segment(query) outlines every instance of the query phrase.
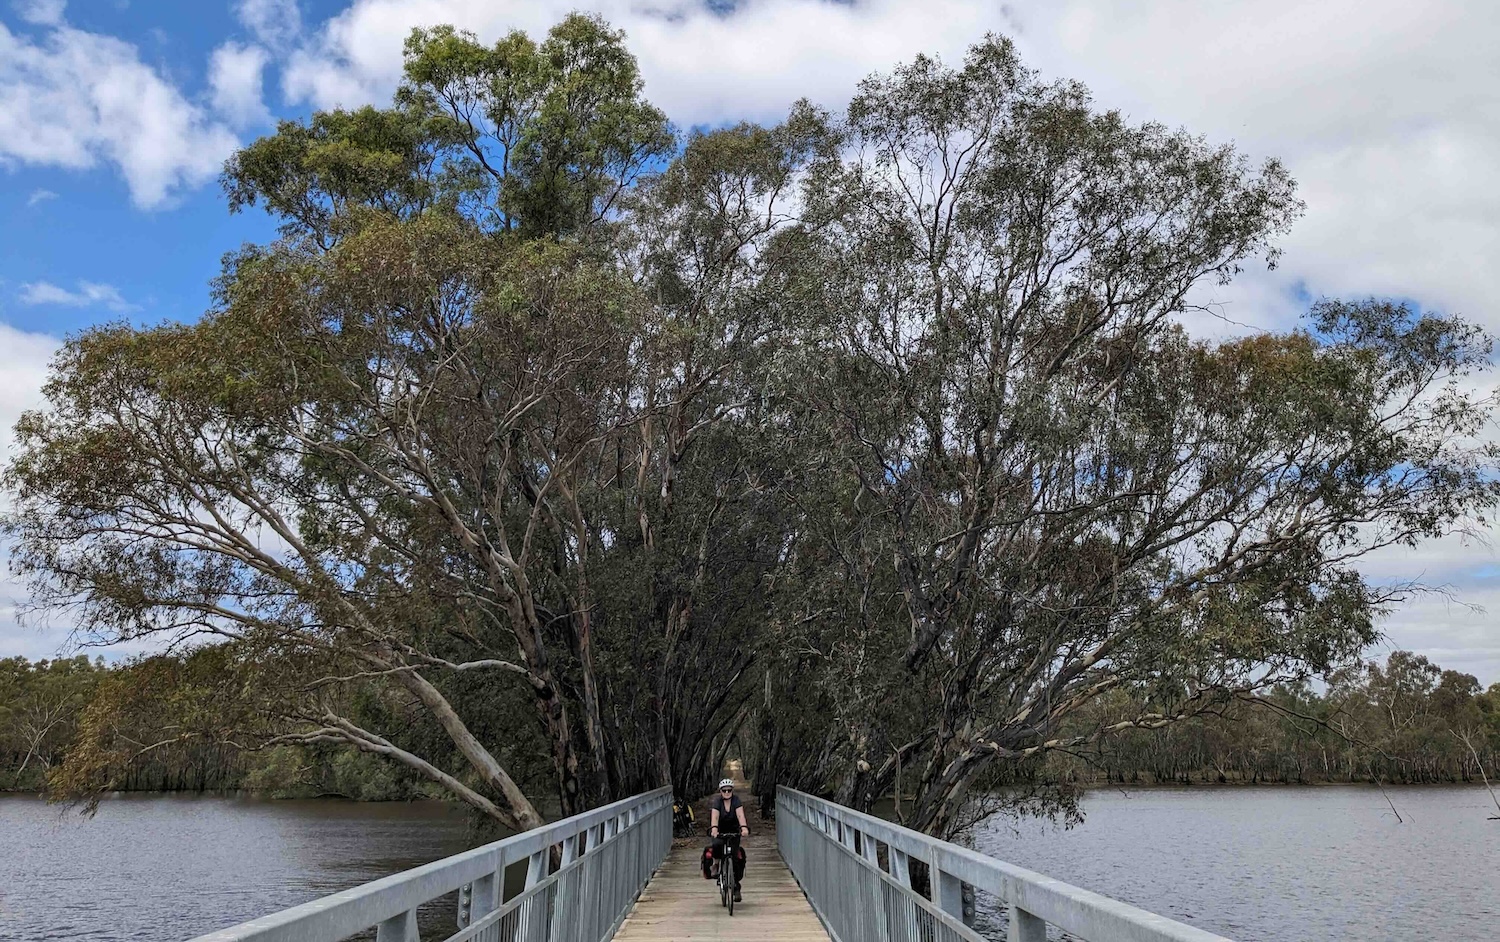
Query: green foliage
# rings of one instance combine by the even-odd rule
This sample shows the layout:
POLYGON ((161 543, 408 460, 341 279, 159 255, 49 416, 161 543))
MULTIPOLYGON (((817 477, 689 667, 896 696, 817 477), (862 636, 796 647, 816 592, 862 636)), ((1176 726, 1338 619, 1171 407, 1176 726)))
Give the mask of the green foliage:
POLYGON ((648 102, 622 36, 594 17, 570 15, 539 41, 515 32, 491 46, 447 26, 412 33, 403 82, 390 108, 315 114, 247 147, 225 169, 231 209, 262 205, 283 222, 283 239, 227 258, 211 311, 195 325, 95 328, 59 352, 44 408, 24 417, 6 483, 17 501, 7 529, 39 604, 70 607, 86 636, 216 642, 104 680, 53 783, 73 796, 130 781, 263 782, 370 795, 437 789, 505 828, 535 826, 553 795, 565 814, 660 783, 697 792, 735 751, 751 762, 761 792, 787 782, 864 806, 896 790, 913 825, 944 834, 990 809, 973 798, 1002 785, 1033 811, 1069 813, 1069 796, 1040 778, 1048 757, 1222 712, 1245 698, 1353 669, 1398 593, 1365 583, 1355 564, 1363 553, 1468 527, 1500 502, 1495 448, 1470 444, 1493 404, 1472 389, 1491 352, 1487 336, 1463 321, 1378 300, 1316 304, 1303 330, 1216 342, 1194 340, 1180 325, 1198 292, 1263 259, 1302 209, 1285 167, 1096 107, 1078 83, 1041 81, 1003 39, 988 37, 955 67, 926 57, 866 81, 842 117, 799 103, 777 127, 736 126, 677 140, 648 102))
POLYGON ((513 226, 525 237, 575 234, 604 218, 639 174, 670 155, 674 143, 663 114, 640 99, 642 83, 634 57, 625 49, 623 32, 612 30, 599 18, 574 13, 552 28, 540 45, 516 31, 486 49, 471 36, 448 27, 414 31, 406 45, 406 81, 396 100, 442 116, 443 132, 467 152, 461 162, 473 177, 489 176, 495 189, 493 204, 508 230, 513 226))
POLYGON ((352 751, 342 750, 333 755, 326 791, 356 800, 385 800, 414 797, 412 789, 398 768, 373 756, 352 751))
POLYGON ((471 35, 448 26, 414 30, 405 45, 405 78, 391 108, 316 113, 307 123, 281 122, 275 135, 259 139, 230 160, 223 177, 231 211, 263 203, 268 211, 284 219, 286 235, 308 237, 325 250, 358 226, 370 210, 407 218, 427 212, 460 212, 482 227, 513 231, 525 238, 577 236, 607 219, 639 176, 668 159, 675 143, 664 115, 641 98, 642 83, 636 62, 624 45, 624 35, 596 18, 574 13, 555 26, 540 44, 517 30, 487 48, 471 35))
MULTIPOLYGON (((1228 702, 1213 715, 1149 731, 1130 730, 1111 742, 1051 757, 1051 774, 1074 783, 1259 783, 1370 782, 1413 784, 1500 781, 1500 684, 1482 692, 1474 676, 1438 667, 1419 655, 1397 650, 1383 664, 1371 662, 1337 673, 1320 693, 1305 685, 1279 685, 1254 700, 1228 702)), ((1075 731, 1151 710, 1150 703, 1123 693, 1102 698, 1068 724, 1075 731)))
POLYGON ((0 790, 35 790, 43 785, 50 770, 61 763, 76 732, 79 716, 91 698, 103 672, 102 663, 92 663, 82 655, 76 657, 32 662, 20 657, 0 659, 0 790))
POLYGON ((250 758, 241 785, 248 791, 276 798, 288 798, 309 797, 315 793, 310 776, 311 767, 303 750, 289 746, 277 746, 266 750, 258 755, 250 758))
POLYGON ((290 235, 307 234, 326 246, 345 234, 362 206, 407 217, 436 206, 455 203, 465 193, 465 181, 440 167, 442 139, 434 134, 433 119, 413 110, 380 110, 367 106, 354 111, 317 112, 307 123, 280 121, 277 134, 257 140, 230 159, 224 173, 224 184, 231 212, 263 203, 268 211, 286 219, 283 231, 290 235))
POLYGON ((781 582, 797 691, 768 698, 773 740, 785 733, 795 781, 863 804, 893 787, 898 773, 916 777, 913 823, 941 834, 962 818, 969 792, 996 765, 1195 715, 1237 695, 1344 667, 1377 638, 1376 619, 1391 597, 1366 584, 1351 562, 1375 546, 1412 543, 1473 521, 1497 500, 1494 448, 1462 446, 1491 412, 1489 400, 1457 391, 1488 360, 1489 340, 1469 324, 1380 301, 1319 304, 1306 331, 1213 343, 1191 340, 1178 324, 1194 289, 1230 278, 1257 255, 1275 263, 1274 241, 1301 210, 1286 170, 1274 161, 1255 167, 1230 148, 1095 109, 1077 83, 1045 83, 1021 66, 1007 40, 988 40, 954 68, 926 58, 863 83, 842 131, 851 157, 809 175, 808 242, 791 277, 802 312, 785 342, 784 397, 816 473, 797 480, 797 501, 823 524, 795 535, 806 578, 781 582), (1070 736, 1059 727, 1081 705, 1115 689, 1148 690, 1160 709, 1070 736), (800 713, 823 702, 836 721, 804 732, 800 713))

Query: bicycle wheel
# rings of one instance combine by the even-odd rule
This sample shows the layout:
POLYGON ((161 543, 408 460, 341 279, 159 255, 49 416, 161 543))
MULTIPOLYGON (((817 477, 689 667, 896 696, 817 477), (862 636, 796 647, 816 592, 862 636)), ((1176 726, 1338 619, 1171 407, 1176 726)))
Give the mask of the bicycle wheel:
POLYGON ((735 849, 730 846, 729 856, 724 863, 724 867, 729 868, 729 915, 735 915, 735 893, 739 888, 739 877, 735 877, 735 849))
POLYGON ((719 877, 718 881, 721 894, 721 906, 729 906, 730 896, 728 886, 728 880, 724 868, 723 862, 721 860, 719 877))

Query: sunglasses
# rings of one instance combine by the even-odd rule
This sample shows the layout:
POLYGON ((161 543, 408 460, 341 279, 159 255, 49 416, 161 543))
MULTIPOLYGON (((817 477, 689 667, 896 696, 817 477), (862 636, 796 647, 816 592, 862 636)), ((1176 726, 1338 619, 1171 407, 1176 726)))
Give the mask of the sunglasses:
POLYGON ((719 792, 726 794, 730 794, 734 791, 732 788, 721 788, 719 792))

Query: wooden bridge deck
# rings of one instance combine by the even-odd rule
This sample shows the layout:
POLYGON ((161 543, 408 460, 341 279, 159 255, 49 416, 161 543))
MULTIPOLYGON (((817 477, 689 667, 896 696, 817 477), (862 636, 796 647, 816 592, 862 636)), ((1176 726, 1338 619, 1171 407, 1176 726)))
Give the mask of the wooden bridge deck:
MULTIPOLYGON (((736 942, 828 942, 829 936, 776 849, 774 823, 760 817, 742 784, 739 792, 746 803, 751 835, 743 841, 748 861, 741 903, 736 904, 733 917, 720 903, 717 882, 703 879, 699 861, 707 837, 675 842, 670 855, 646 887, 614 938, 618 942, 703 942, 710 939, 736 942)), ((707 815, 699 808, 699 835, 706 833, 707 815)))

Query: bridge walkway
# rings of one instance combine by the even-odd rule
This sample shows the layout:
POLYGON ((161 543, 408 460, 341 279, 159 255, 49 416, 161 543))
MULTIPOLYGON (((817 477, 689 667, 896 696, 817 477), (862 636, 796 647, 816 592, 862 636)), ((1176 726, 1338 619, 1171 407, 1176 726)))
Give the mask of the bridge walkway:
POLYGON ((745 896, 732 918, 698 867, 704 837, 673 843, 670 788, 663 787, 372 882, 201 936, 196 942, 344 942, 374 928, 377 942, 422 942, 419 910, 456 892, 458 930, 446 942, 690 942, 701 940, 824 942, 833 936, 854 942, 985 942, 986 938, 962 921, 966 886, 1005 908, 1006 938, 1013 942, 1047 942, 1050 927, 1090 942, 1230 942, 1222 937, 790 788, 778 788, 776 824, 770 827, 752 807, 745 896), (524 868, 524 887, 506 886, 524 868), (914 886, 917 874, 930 892, 914 886))
POLYGON ((706 804, 697 809, 699 829, 695 838, 675 841, 669 856, 645 888, 635 906, 615 936, 613 942, 706 942, 710 940, 745 942, 828 942, 829 936, 778 852, 774 821, 760 817, 757 804, 735 766, 732 770, 752 833, 744 842, 748 862, 742 902, 737 904, 732 918, 720 902, 716 883, 702 878, 699 858, 708 840, 706 804))

